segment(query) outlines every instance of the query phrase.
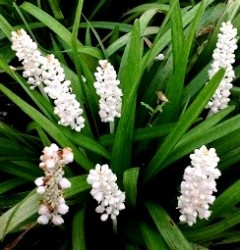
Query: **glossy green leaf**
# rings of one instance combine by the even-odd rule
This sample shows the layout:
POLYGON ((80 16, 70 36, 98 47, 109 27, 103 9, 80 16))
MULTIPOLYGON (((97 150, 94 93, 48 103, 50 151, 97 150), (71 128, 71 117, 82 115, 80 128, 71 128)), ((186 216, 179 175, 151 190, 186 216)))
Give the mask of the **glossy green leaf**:
POLYGON ((2 85, 0 85, 0 90, 17 105, 29 116, 34 120, 41 125, 41 127, 63 147, 67 146, 72 148, 74 155, 75 161, 79 163, 82 167, 88 170, 93 167, 94 164, 82 153, 81 152, 69 139, 65 137, 57 127, 38 111, 31 106, 16 95, 8 89, 2 85))
POLYGON ((13 178, 15 179, 11 179, 0 183, 0 195, 2 195, 2 194, 15 188, 22 185, 23 183, 24 185, 27 181, 24 180, 19 178, 13 178))
POLYGON ((192 250, 192 248, 190 244, 186 239, 180 230, 167 213, 162 207, 155 203, 150 202, 146 202, 146 206, 148 210, 148 211, 152 218, 158 230, 166 242, 168 246, 171 250, 177 250, 181 249, 188 250, 192 250))
MULTIPOLYGON (((229 113, 234 107, 229 107, 229 108, 220 112, 214 116, 201 123, 195 127, 182 137, 162 165, 166 166, 179 159, 183 156, 189 153, 195 149, 201 146, 212 142, 218 139, 221 139, 228 135, 234 131, 238 131, 240 128, 240 115, 231 118, 215 126, 212 126, 213 122, 217 121, 219 118, 223 117, 229 113)), ((216 146, 217 150, 219 148, 216 146)))
MULTIPOLYGON (((1 239, 2 241, 6 234, 7 234, 18 227, 21 224, 25 221, 30 218, 37 213, 38 208, 40 199, 40 195, 33 191, 29 194, 29 195, 20 202, 3 214, 0 218, 0 241, 1 239)), ((72 187, 71 188, 66 190, 65 193, 64 197, 66 198, 70 198, 75 195, 88 190, 90 188, 86 181, 86 175, 81 175, 83 176, 79 176, 71 178, 70 181, 72 183, 72 187)))
POLYGON ((239 224, 240 222, 240 211, 238 211, 231 215, 230 215, 226 218, 214 224, 207 226, 204 227, 204 231, 202 228, 189 230, 184 230, 183 232, 184 234, 189 240, 194 241, 202 242, 209 241, 216 238, 218 235, 222 235, 223 232, 239 224))
POLYGON ((157 151, 144 173, 145 182, 146 181, 153 177, 163 168, 162 163, 166 159, 173 148, 181 138, 184 134, 190 127, 205 107, 217 88, 224 74, 224 70, 222 68, 209 82, 200 93, 191 105, 186 111, 180 119, 175 127, 171 132, 157 151))
POLYGON ((72 224, 72 250, 84 250, 86 249, 85 238, 84 219, 85 217, 85 211, 83 208, 75 213, 72 224))
MULTIPOLYGON (((176 124, 177 123, 172 123, 170 124, 166 124, 158 126, 141 128, 137 129, 134 130, 133 139, 134 142, 153 139, 167 134, 173 129, 176 124)), ((107 134, 102 136, 99 139, 99 143, 103 145, 104 146, 111 146, 114 140, 114 135, 107 134)))
POLYGON ((131 158, 132 142, 134 125, 135 109, 135 101, 137 89, 139 82, 139 71, 141 56, 141 46, 140 29, 140 25, 139 21, 136 21, 132 32, 131 38, 127 46, 123 55, 119 72, 119 77, 122 87, 123 92, 125 93, 123 97, 122 111, 121 118, 119 122, 114 141, 113 145, 111 161, 111 166, 114 172, 120 177, 124 171, 129 167, 131 158))
POLYGON ((139 170, 139 168, 130 168, 124 172, 123 181, 124 188, 126 196, 126 200, 127 206, 128 206, 134 209, 136 207, 137 193, 139 170))
MULTIPOLYGON (((48 14, 36 6, 28 2, 25 2, 19 7, 30 14, 43 23, 50 29, 54 32, 70 47, 71 47, 72 43, 72 35, 70 31, 66 28, 59 22, 48 14)), ((95 48, 87 49, 78 41, 77 43, 78 49, 80 52, 94 56, 97 50, 95 48)))
POLYGON ((157 232, 153 229, 147 224, 143 222, 140 225, 141 232, 145 243, 148 250, 168 250, 170 249, 163 238, 161 234, 157 232))
POLYGON ((59 3, 57 0, 48 0, 50 6, 54 15, 54 16, 57 20, 61 20, 64 19, 62 12, 60 8, 59 3))

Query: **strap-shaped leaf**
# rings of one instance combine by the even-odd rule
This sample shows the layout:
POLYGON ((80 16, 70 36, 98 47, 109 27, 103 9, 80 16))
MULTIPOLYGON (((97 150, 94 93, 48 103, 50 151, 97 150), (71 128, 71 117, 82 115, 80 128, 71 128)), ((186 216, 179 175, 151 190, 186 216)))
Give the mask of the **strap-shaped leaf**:
POLYGON ((177 250, 181 249, 188 250, 192 250, 192 248, 190 244, 184 236, 181 231, 162 207, 155 203, 151 202, 146 202, 146 206, 148 210, 148 211, 152 218, 158 230, 161 234, 164 239, 171 250, 177 250))
POLYGON ((23 113, 24 112, 34 120, 41 125, 42 128, 52 137, 62 146, 64 147, 66 146, 71 147, 74 153, 75 161, 79 164, 84 168, 88 170, 93 167, 94 164, 72 143, 69 139, 65 137, 63 133, 57 127, 38 111, 26 102, 24 101, 7 88, 4 85, 0 84, 0 90, 18 106, 22 109, 23 113))
MULTIPOLYGON (((72 43, 72 35, 70 31, 66 28, 59 22, 48 14, 36 6, 28 2, 24 2, 20 7, 22 9, 29 13, 29 14, 33 16, 43 23, 50 29, 54 32, 70 47, 71 47, 72 43)), ((78 41, 77 43, 78 45, 78 50, 79 52, 91 55, 94 57, 97 52, 99 59, 101 56, 101 54, 97 49, 93 48, 87 48, 84 46, 78 41)))
POLYGON ((72 226, 72 250, 85 250, 86 248, 85 238, 84 221, 85 215, 85 211, 86 210, 82 209, 78 211, 77 211, 73 219, 72 226))
POLYGON ((123 182, 124 188, 126 195, 126 202, 128 207, 134 208, 136 207, 137 193, 137 185, 139 173, 139 168, 133 168, 126 170, 124 173, 123 182))
POLYGON ((113 145, 111 161, 111 166, 113 170, 118 176, 120 178, 125 169, 129 168, 131 158, 132 142, 134 125, 135 109, 135 101, 137 89, 139 82, 139 71, 141 56, 141 44, 142 40, 140 36, 140 24, 138 20, 137 20, 134 25, 133 29, 129 43, 126 48, 122 59, 119 74, 119 79, 120 79, 124 95, 123 98, 122 113, 121 118, 119 122, 114 141, 113 145))
POLYGON ((224 74, 224 70, 220 69, 204 88, 197 97, 191 105, 181 117, 175 127, 171 132, 157 151, 153 158, 146 169, 144 174, 145 182, 155 176, 159 171, 163 169, 164 166, 161 165, 165 159, 166 159, 173 148, 184 134, 190 127, 197 118, 202 111, 206 106, 209 100, 213 95, 221 80, 224 74))
POLYGON ((141 222, 140 225, 141 232, 145 243, 148 250, 169 250, 169 248, 162 236, 159 232, 157 232, 153 229, 147 224, 143 222, 141 222))
MULTIPOLYGON (((21 224, 25 221, 30 218, 35 214, 37 213, 37 208, 38 210, 40 196, 36 192, 32 191, 28 196, 5 213, 0 217, 0 240, 2 240, 5 236, 7 234, 18 227, 21 224)), ((65 198, 69 198, 75 195, 85 191, 89 189, 91 187, 87 184, 86 179, 86 175, 81 175, 83 176, 79 176, 71 178, 70 181, 72 183, 72 187, 69 189, 65 191, 65 198)))

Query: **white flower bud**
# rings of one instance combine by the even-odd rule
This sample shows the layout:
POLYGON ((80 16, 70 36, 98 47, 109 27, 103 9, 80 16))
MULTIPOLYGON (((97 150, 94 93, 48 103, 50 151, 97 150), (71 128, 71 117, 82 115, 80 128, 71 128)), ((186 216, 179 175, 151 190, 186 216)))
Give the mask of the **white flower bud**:
POLYGON ((36 192, 40 194, 44 194, 46 190, 44 186, 41 186, 37 188, 36 192))
POLYGON ((44 184, 43 179, 43 177, 38 177, 34 182, 37 187, 38 185, 38 187, 43 185, 44 184))
POLYGON ((69 210, 69 208, 66 204, 62 203, 58 206, 58 213, 62 215, 66 214, 69 210))
POLYGON ((71 187, 71 183, 68 179, 64 178, 62 178, 61 180, 60 178, 59 184, 62 189, 70 188, 71 187))
POLYGON ((52 223, 56 225, 60 225, 64 223, 64 222, 63 218, 59 215, 53 215, 52 218, 52 223))
POLYGON ((108 218, 108 214, 102 214, 100 218, 102 222, 103 221, 106 221, 108 218))
POLYGON ((37 221, 40 225, 41 224, 45 225, 49 223, 49 219, 47 215, 42 215, 38 217, 37 221))
POLYGON ((49 210, 47 206, 43 204, 41 205, 40 206, 38 210, 38 214, 43 215, 48 215, 49 214, 49 210))

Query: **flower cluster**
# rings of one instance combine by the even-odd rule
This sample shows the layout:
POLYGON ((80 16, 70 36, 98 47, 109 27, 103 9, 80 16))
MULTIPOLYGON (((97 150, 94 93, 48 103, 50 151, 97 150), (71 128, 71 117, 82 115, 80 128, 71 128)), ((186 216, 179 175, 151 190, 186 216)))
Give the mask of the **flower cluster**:
POLYGON ((121 191, 116 183, 117 179, 116 175, 113 173, 107 164, 101 166, 101 165, 97 164, 95 168, 91 170, 87 178, 87 182, 92 186, 91 194, 96 201, 100 204, 96 208, 96 213, 102 213, 101 218, 102 221, 106 221, 110 215, 112 220, 116 220, 116 218, 119 214, 119 211, 125 209, 124 200, 125 202, 125 193, 121 191))
POLYGON ((208 149, 203 145, 200 149, 196 149, 193 154, 190 155, 191 163, 192 167, 188 166, 185 170, 183 178, 184 179, 181 185, 181 195, 178 199, 178 209, 180 209, 181 216, 180 217, 180 221, 187 223, 190 227, 195 223, 198 215, 200 219, 208 219, 211 214, 211 211, 209 211, 209 204, 212 204, 216 197, 211 194, 217 191, 215 179, 219 178, 221 174, 217 167, 219 159, 214 148, 208 149))
POLYGON ((123 95, 121 90, 118 86, 120 82, 117 78, 116 72, 111 64, 106 60, 99 60, 99 62, 100 68, 98 65, 97 70, 98 71, 94 73, 96 81, 94 82, 94 86, 96 89, 97 94, 100 96, 99 105, 100 109, 99 114, 100 117, 102 122, 113 122, 115 117, 120 117, 121 115, 121 108, 122 100, 121 96, 123 95))
POLYGON ((215 93, 209 102, 206 108, 210 108, 211 112, 215 113, 227 107, 230 100, 229 98, 230 94, 230 89, 233 87, 232 82, 235 77, 235 74, 232 65, 235 61, 235 57, 234 52, 237 48, 237 38, 236 40, 237 33, 237 29, 233 27, 233 26, 229 20, 227 23, 223 22, 220 28, 220 32, 218 35, 218 40, 214 51, 212 56, 214 61, 211 65, 211 69, 209 71, 209 78, 211 79, 220 68, 225 68, 225 74, 222 80, 215 93))
POLYGON ((40 158, 41 162, 39 166, 44 172, 45 176, 39 177, 34 181, 37 187, 36 192, 42 195, 40 205, 38 211, 39 216, 37 220, 39 224, 48 224, 51 219, 53 224, 58 225, 62 224, 64 221, 62 216, 68 212, 69 208, 65 203, 65 200, 63 194, 63 190, 72 186, 68 179, 64 177, 64 172, 63 167, 67 164, 73 161, 74 156, 73 155, 71 148, 65 148, 61 150, 56 144, 52 144, 48 147, 44 147, 43 154, 40 158))
POLYGON ((64 71, 59 62, 53 55, 43 56, 39 50, 38 51, 37 45, 26 32, 25 30, 21 29, 16 32, 12 32, 12 48, 16 53, 17 56, 22 63, 24 69, 23 73, 23 77, 27 78, 27 81, 30 85, 30 89, 33 89, 42 84, 44 85, 43 88, 49 97, 54 100, 55 107, 54 112, 60 119, 59 124, 65 126, 69 126, 76 131, 80 132, 84 125, 85 120, 82 116, 83 111, 80 106, 80 103, 76 99, 76 97, 73 93, 72 95, 70 86, 71 82, 69 80, 65 80, 65 76, 64 71))

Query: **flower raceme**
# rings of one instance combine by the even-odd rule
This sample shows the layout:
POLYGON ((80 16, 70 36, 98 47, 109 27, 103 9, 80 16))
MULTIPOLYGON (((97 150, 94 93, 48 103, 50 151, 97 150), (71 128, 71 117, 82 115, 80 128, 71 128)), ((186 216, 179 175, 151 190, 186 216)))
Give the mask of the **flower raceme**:
POLYGON ((23 73, 23 77, 27 78, 27 81, 30 86, 30 89, 34 89, 42 84, 44 92, 53 100, 55 105, 54 112, 60 119, 59 124, 65 126, 69 126, 78 132, 80 132, 84 125, 85 120, 82 116, 83 111, 81 107, 79 102, 76 100, 76 96, 71 92, 71 83, 69 80, 65 80, 65 76, 64 71, 59 62, 52 54, 45 57, 41 53, 38 49, 36 44, 26 32, 26 31, 22 29, 17 31, 12 32, 12 49, 16 51, 16 55, 22 63, 24 69, 23 73))
POLYGON ((36 192, 42 196, 39 207, 38 212, 39 216, 37 222, 41 224, 48 224, 51 219, 53 224, 58 225, 64 223, 62 216, 68 212, 69 208, 65 203, 65 200, 63 194, 63 189, 71 187, 71 183, 64 177, 64 172, 63 167, 67 164, 73 161, 74 156, 73 155, 71 148, 59 149, 56 144, 52 144, 48 147, 44 147, 43 154, 40 158, 41 162, 39 166, 44 172, 45 176, 39 177, 34 181, 37 187, 36 192))
POLYGON ((184 179, 181 184, 181 195, 178 199, 178 209, 180 209, 181 216, 180 217, 180 221, 186 223, 191 226, 196 222, 197 216, 201 219, 208 219, 211 214, 211 211, 209 211, 209 204, 213 204, 215 197, 212 193, 217 191, 216 187, 216 183, 215 179, 218 179, 221 174, 217 167, 219 159, 214 148, 210 148, 209 150, 203 145, 200 149, 196 149, 193 154, 190 155, 191 163, 192 166, 188 166, 185 170, 183 178, 184 179))
POLYGON ((102 122, 114 122, 114 118, 116 117, 120 117, 121 116, 122 92, 122 91, 118 86, 120 83, 119 79, 118 81, 116 72, 111 64, 106 60, 99 60, 99 67, 98 65, 97 70, 94 74, 95 78, 94 86, 98 95, 100 96, 99 105, 100 109, 99 114, 100 117, 102 122))
POLYGON ((235 61, 235 57, 234 52, 237 48, 237 38, 236 40, 237 33, 237 29, 233 27, 230 21, 221 23, 220 31, 218 37, 217 43, 212 56, 213 58, 213 62, 211 65, 211 69, 208 71, 210 80, 220 68, 225 68, 225 74, 219 86, 215 92, 213 96, 209 102, 206 108, 210 108, 211 112, 215 113, 227 107, 230 100, 229 98, 230 94, 230 89, 233 87, 232 82, 235 77, 235 74, 232 65, 235 61))
POLYGON ((125 200, 125 193, 121 191, 116 183, 117 179, 116 175, 114 174, 107 164, 101 165, 96 163, 95 169, 90 170, 90 172, 87 178, 87 182, 92 186, 91 192, 90 192, 93 197, 98 203, 99 205, 97 206, 95 211, 102 214, 100 219, 105 222, 108 218, 110 216, 113 221, 115 220, 121 210, 126 209, 124 204, 125 200))

